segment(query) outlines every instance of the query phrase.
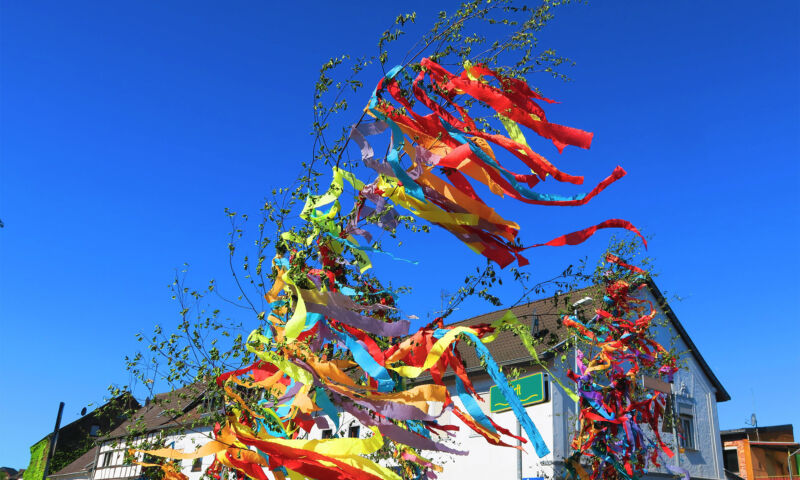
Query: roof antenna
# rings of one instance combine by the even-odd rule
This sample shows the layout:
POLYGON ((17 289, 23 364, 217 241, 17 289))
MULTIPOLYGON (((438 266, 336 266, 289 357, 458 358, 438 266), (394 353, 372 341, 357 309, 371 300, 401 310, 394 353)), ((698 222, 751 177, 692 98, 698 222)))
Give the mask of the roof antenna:
POLYGON ((750 417, 750 418, 749 422, 745 422, 746 424, 751 426, 755 429, 757 440, 758 441, 760 441, 760 436, 758 430, 758 425, 757 420, 756 413, 752 413, 750 417))
POLYGON ((753 409, 754 413, 751 414, 750 422, 749 424, 754 428, 756 433, 757 441, 760 441, 760 436, 759 434, 757 420, 755 410, 756 412, 756 400, 754 391, 751 387, 751 393, 753 404, 753 409))

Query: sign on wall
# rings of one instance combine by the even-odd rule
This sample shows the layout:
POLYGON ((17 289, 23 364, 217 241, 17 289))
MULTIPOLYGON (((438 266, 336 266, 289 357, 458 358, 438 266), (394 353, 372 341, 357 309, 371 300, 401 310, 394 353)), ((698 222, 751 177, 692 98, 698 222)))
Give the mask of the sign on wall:
MULTIPOLYGON (((543 372, 533 374, 519 378, 509 383, 511 387, 524 406, 543 403, 549 400, 548 383, 543 372)), ((496 385, 490 388, 490 412, 498 412, 510 409, 509 403, 502 393, 496 385)))

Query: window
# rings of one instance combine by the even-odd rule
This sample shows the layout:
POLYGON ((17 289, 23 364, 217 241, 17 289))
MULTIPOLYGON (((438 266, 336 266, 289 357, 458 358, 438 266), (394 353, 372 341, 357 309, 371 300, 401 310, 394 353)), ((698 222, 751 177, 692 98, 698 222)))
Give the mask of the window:
POLYGON ((359 438, 360 434, 360 426, 356 426, 354 425, 349 427, 348 432, 348 437, 351 438, 359 438))
POLYGON ((198 472, 202 470, 202 465, 203 461, 202 457, 194 460, 191 467, 191 471, 194 472, 198 472))
POLYGON ((326 430, 322 430, 322 439, 330 439, 333 437, 333 433, 331 429, 324 429, 326 430))
POLYGON ((110 466, 112 458, 113 452, 105 452, 103 457, 101 467, 106 467, 110 466))
POLYGON ((95 437, 93 436, 98 436, 100 430, 100 426, 96 424, 92 425, 91 424, 89 435, 95 437))
POLYGON ((679 424, 680 428, 679 445, 683 448, 689 450, 696 450, 694 435, 693 418, 691 415, 681 414, 679 418, 680 422, 679 424))
POLYGON ((729 471, 733 473, 739 473, 739 469, 738 452, 736 448, 725 448, 723 455, 723 461, 725 470, 729 471))

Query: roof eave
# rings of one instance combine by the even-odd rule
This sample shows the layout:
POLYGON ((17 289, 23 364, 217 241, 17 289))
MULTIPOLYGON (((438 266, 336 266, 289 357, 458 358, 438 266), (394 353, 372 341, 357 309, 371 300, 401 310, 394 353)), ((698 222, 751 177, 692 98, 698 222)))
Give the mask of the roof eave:
POLYGON ((715 388, 716 392, 716 401, 719 403, 731 400, 730 395, 713 372, 705 360, 681 323, 671 308, 663 295, 655 284, 652 279, 648 279, 647 284, 650 291, 656 299, 661 309, 670 320, 689 349, 693 356, 700 366, 715 388))

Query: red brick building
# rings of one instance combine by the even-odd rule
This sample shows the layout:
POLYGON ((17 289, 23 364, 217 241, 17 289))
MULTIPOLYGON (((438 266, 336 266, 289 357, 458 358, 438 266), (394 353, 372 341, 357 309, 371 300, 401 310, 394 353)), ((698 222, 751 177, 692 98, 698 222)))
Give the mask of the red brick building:
POLYGON ((735 475, 746 480, 787 480, 791 478, 800 480, 798 470, 800 466, 800 459, 798 455, 788 456, 793 452, 797 451, 800 446, 794 439, 792 425, 772 426, 748 428, 721 431, 721 438, 723 446, 723 460, 726 472, 733 474, 728 476, 735 479, 735 475), (789 468, 790 464, 792 469, 790 474, 789 468))

